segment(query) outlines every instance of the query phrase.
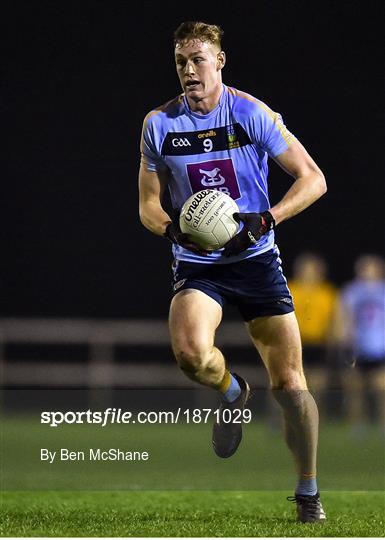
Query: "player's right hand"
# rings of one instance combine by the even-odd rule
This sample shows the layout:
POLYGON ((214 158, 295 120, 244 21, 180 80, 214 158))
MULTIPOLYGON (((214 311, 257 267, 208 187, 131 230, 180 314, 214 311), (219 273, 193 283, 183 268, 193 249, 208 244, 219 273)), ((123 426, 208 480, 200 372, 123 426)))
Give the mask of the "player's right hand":
POLYGON ((211 252, 200 247, 196 244, 190 239, 188 234, 182 233, 178 224, 174 222, 172 222, 167 225, 164 235, 167 238, 173 243, 179 245, 188 250, 200 255, 206 256, 211 253, 211 252))
POLYGON ((238 212, 233 214, 234 219, 239 223, 243 222, 243 227, 239 233, 235 235, 232 239, 225 244, 223 255, 226 257, 237 255, 251 246, 251 245, 256 244, 261 237, 275 227, 275 222, 273 216, 269 211, 258 213, 242 213, 238 212))

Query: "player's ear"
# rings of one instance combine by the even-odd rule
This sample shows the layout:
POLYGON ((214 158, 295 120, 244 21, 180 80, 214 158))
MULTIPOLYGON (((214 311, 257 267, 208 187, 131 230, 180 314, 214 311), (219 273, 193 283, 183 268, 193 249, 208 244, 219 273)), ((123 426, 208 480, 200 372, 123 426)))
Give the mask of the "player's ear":
POLYGON ((226 56, 224 51, 220 51, 217 55, 217 69, 220 70, 225 66, 226 60, 226 56))

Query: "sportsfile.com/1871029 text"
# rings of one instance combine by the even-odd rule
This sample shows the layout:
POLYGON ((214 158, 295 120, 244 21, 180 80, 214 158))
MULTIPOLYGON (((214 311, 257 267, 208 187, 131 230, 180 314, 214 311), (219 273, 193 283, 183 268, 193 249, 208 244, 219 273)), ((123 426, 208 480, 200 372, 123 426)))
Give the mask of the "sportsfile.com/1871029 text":
POLYGON ((43 411, 41 414, 41 423, 49 425, 51 427, 57 427, 63 424, 97 424, 103 427, 109 424, 176 424, 180 422, 197 424, 210 422, 237 423, 250 423, 252 419, 252 414, 250 409, 223 409, 204 408, 184 409, 180 407, 172 411, 128 411, 117 408, 108 408, 102 411, 43 411))

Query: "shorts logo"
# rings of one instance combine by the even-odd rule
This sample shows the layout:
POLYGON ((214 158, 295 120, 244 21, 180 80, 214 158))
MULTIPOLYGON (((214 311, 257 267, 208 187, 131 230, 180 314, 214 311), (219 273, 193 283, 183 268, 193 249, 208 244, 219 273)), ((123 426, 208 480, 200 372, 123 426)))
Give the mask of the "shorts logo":
POLYGON ((225 159, 221 159, 208 161, 197 163, 186 164, 187 173, 193 193, 200 191, 203 189, 214 189, 226 193, 235 200, 241 198, 240 190, 231 158, 227 158, 225 159))
POLYGON ((172 141, 172 145, 175 147, 180 147, 185 146, 183 147, 191 146, 191 144, 187 138, 173 138, 172 141))
POLYGON ((175 291, 179 289, 179 288, 183 286, 186 281, 186 279, 181 279, 183 280, 180 280, 174 284, 173 289, 175 291))
POLYGON ((277 302, 278 303, 282 303, 291 304, 292 302, 291 298, 285 297, 278 299, 277 302))

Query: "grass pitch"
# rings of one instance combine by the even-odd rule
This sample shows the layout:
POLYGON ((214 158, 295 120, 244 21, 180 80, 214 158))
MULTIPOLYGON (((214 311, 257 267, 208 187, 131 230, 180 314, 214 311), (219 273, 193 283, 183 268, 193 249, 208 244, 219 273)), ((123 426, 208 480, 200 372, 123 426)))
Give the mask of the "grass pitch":
POLYGON ((321 524, 298 524, 295 520, 295 505, 285 499, 292 494, 296 479, 292 460, 281 435, 258 421, 246 426, 242 445, 232 460, 219 460, 214 454, 210 445, 211 425, 176 425, 110 426, 102 429, 97 426, 71 425, 54 428, 40 425, 38 416, 10 416, 2 420, 0 432, 2 450, 0 536, 24 537, 194 537, 383 537, 385 508, 384 491, 384 440, 376 428, 369 429, 363 439, 352 438, 349 427, 344 424, 325 424, 321 430, 319 467, 321 494, 328 520, 321 524), (112 447, 148 450, 152 459, 144 463, 112 462, 40 462, 40 448, 85 450, 90 447, 106 449, 112 447))
POLYGON ((99 492, 5 492, 1 494, 2 517, 0 528, 0 536, 73 536, 160 537, 164 536, 239 537, 281 537, 285 536, 302 537, 380 537, 384 536, 384 494, 380 492, 323 492, 323 501, 328 517, 327 522, 322 524, 298 524, 295 520, 295 504, 286 501, 287 492, 235 491, 195 491, 191 492, 175 491, 99 492))

